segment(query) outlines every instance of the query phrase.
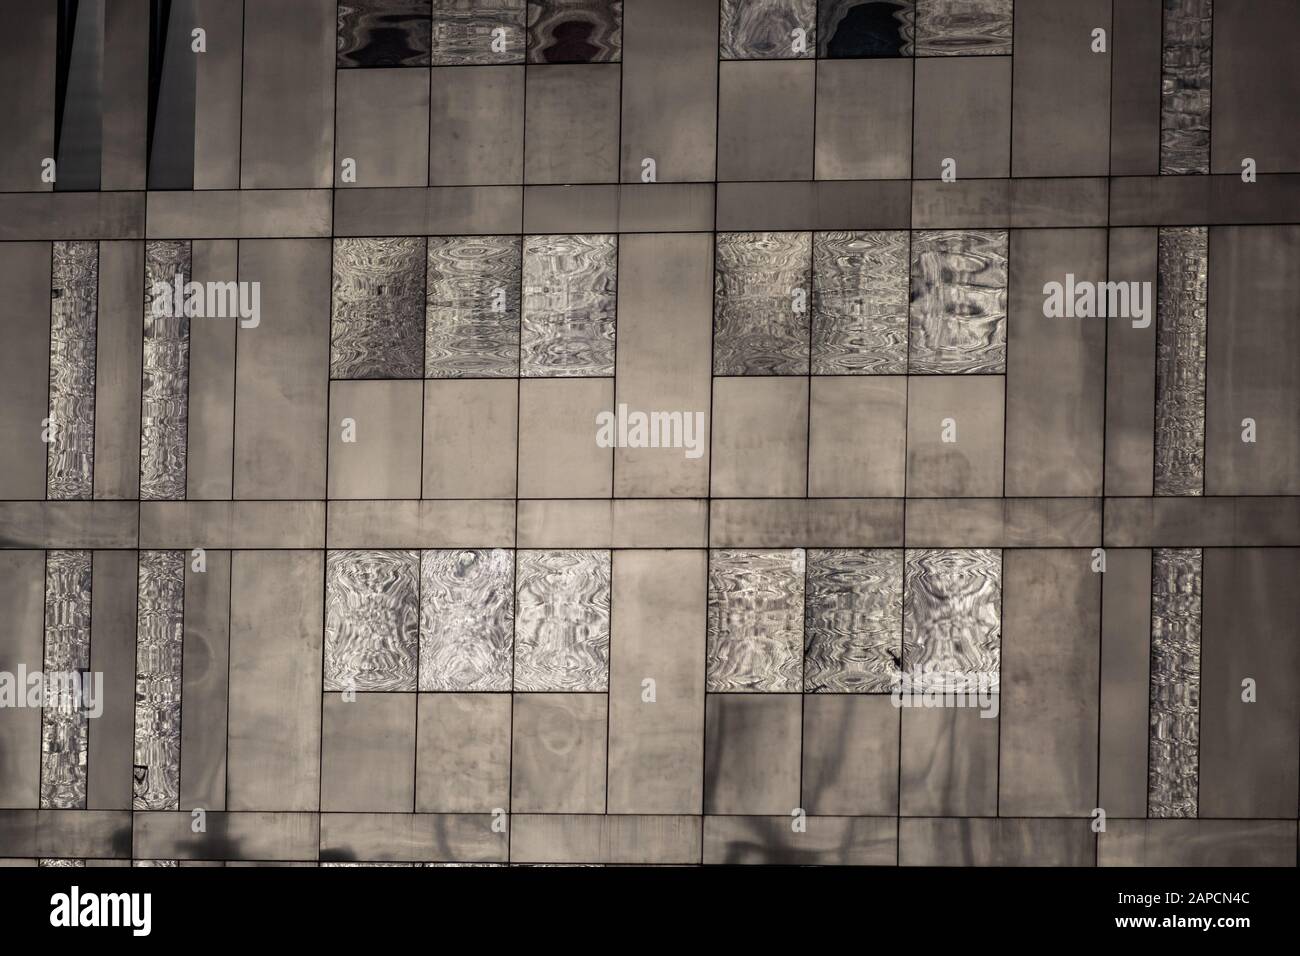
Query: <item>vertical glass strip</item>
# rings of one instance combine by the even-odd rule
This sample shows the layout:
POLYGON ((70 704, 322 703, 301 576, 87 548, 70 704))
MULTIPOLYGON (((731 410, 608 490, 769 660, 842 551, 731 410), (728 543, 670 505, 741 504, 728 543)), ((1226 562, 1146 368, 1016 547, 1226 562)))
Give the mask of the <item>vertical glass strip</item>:
POLYGON ((1209 174, 1212 31, 1213 0, 1164 0, 1162 53, 1160 173, 1165 174, 1209 174))
POLYGON ((138 581, 133 810, 178 810, 179 777, 185 551, 140 551, 138 581))
POLYGON ((47 450, 47 498, 52 499, 85 499, 93 496, 93 482, 98 264, 98 243, 82 242, 53 242, 52 259, 49 415, 51 420, 47 450))
POLYGON ((1202 550, 1194 549, 1154 549, 1152 573, 1152 641, 1150 679, 1148 809, 1149 817, 1197 817, 1198 805, 1199 763, 1199 712, 1202 570, 1202 550))
POLYGON ((1154 491, 1156 495, 1202 495, 1204 478, 1206 339, 1208 276, 1208 229, 1204 227, 1162 228, 1159 232, 1159 286, 1157 316, 1156 425, 1154 491))
POLYGON ((186 477, 190 318, 186 313, 184 287, 191 277, 191 245, 189 241, 166 240, 146 242, 146 277, 144 327, 140 498, 146 500, 179 500, 185 497, 186 477))
POLYGON ((88 720, 81 691, 90 666, 91 551, 57 550, 46 554, 42 732, 40 802, 41 809, 82 809, 86 807, 88 720))

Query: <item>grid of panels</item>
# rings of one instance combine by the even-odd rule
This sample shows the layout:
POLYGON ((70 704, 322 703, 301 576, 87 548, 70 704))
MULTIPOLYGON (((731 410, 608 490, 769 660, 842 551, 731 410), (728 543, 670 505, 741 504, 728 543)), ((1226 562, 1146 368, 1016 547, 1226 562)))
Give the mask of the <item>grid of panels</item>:
POLYGON ((93 1, 61 13, 33 4, 4 45, 6 70, 60 80, 0 107, 11 144, 0 158, 0 288, 6 302, 0 586, 14 612, 0 655, 11 690, 0 721, 0 860, 39 865, 808 863, 955 864, 1295 863, 1300 737, 1294 582, 1300 567, 1299 226, 1300 139, 1255 64, 1297 83, 1287 46, 1300 32, 1296 11, 1282 2, 969 0, 547 0, 287 0, 281 7, 180 0, 155 33, 93 1), (13 677, 41 671, 40 706, 19 706, 13 677))

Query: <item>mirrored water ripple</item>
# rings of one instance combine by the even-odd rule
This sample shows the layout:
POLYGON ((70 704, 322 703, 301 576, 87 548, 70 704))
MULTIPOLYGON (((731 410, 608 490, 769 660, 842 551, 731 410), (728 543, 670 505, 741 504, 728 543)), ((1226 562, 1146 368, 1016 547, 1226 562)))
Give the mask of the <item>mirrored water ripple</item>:
POLYGON ((439 0, 433 12, 432 41, 432 60, 435 65, 451 65, 513 63, 523 62, 525 52, 525 0, 439 0), (505 32, 494 35, 498 29, 505 32))
POLYGON ((90 633, 92 552, 79 550, 52 550, 46 552, 43 673, 46 681, 46 696, 42 710, 40 805, 41 809, 82 809, 86 807, 88 723, 84 697, 71 682, 88 674, 90 666, 90 633))
POLYGON ((758 232, 754 233, 718 233, 716 240, 714 359, 714 375, 781 374, 791 375, 808 374, 812 253, 811 232, 758 232))
POLYGON ((902 660, 903 551, 896 549, 809 549, 808 554, 805 635, 804 691, 811 692, 889 693, 897 683, 902 660))
POLYGON ((803 689, 805 554, 803 549, 761 550, 716 549, 710 552, 706 689, 711 692, 736 691, 797 692, 803 689))
POLYGON ((1205 424, 1207 303, 1208 291, 1208 227, 1160 228, 1158 243, 1157 348, 1154 495, 1199 495, 1203 494, 1205 458, 1204 438, 1205 424))
POLYGON ((326 606, 324 684, 326 691, 414 691, 417 686, 419 631, 419 556, 414 550, 341 550, 328 552, 326 566, 326 606))
POLYGON ((812 57, 817 49, 817 0, 721 0, 720 59, 747 59, 812 57), (805 31, 805 45, 804 52, 795 52, 792 33, 797 29, 805 31))
POLYGON ((514 553, 505 549, 424 550, 421 555, 421 616, 419 666, 419 690, 424 691, 510 691, 511 685, 512 649, 514 626, 514 553))
POLYGON ((139 552, 135 703, 133 810, 178 810, 181 714, 182 646, 184 626, 185 552, 147 550, 139 552))
POLYGON ((814 374, 907 374, 907 334, 909 291, 909 235, 907 231, 873 231, 869 232, 818 232, 813 235, 813 300, 812 365, 814 374))
POLYGON ((523 302, 521 326, 521 374, 526 377, 605 376, 614 374, 616 293, 617 236, 611 235, 547 235, 525 237, 523 249, 523 302))
POLYGON ((425 262, 425 238, 419 237, 334 239, 331 332, 331 377, 337 379, 377 379, 420 378, 424 375, 425 262))
POLYGON ((916 0, 916 36, 915 51, 918 56, 961 55, 1010 55, 1012 50, 1014 0, 916 0))
POLYGON ((611 552, 607 550, 568 550, 525 550, 518 552, 514 687, 515 691, 604 691, 608 690, 611 571, 611 552))
POLYGON ((485 377, 506 377, 518 374, 520 325, 521 239, 516 236, 455 236, 429 238, 426 315, 426 375, 430 378, 485 377))
POLYGON ((1008 237, 1007 230, 924 230, 913 233, 911 257, 910 368, 913 373, 1003 373, 1006 369, 1006 332, 1008 237))
POLYGON ((1151 817, 1194 817, 1198 816, 1202 559, 1201 549, 1156 549, 1152 550, 1152 636, 1151 641, 1148 812, 1151 817))
POLYGON ((956 692, 972 689, 971 681, 985 681, 979 689, 997 690, 1000 676, 1002 555, 1000 549, 908 549, 905 556, 903 669, 914 688, 956 692))
POLYGON ((47 446, 47 499, 89 499, 93 495, 98 267, 98 242, 83 242, 53 242, 52 247, 51 316, 49 383, 50 440, 47 446))
POLYGON ((146 274, 143 361, 140 498, 151 500, 181 500, 186 495, 190 322, 183 303, 172 301, 170 310, 166 308, 166 296, 157 310, 152 292, 155 282, 173 286, 178 275, 184 284, 190 281, 192 273, 191 242, 166 240, 146 242, 146 274))
POLYGON ((1209 174, 1213 28, 1213 0, 1163 0, 1160 174, 1209 174))

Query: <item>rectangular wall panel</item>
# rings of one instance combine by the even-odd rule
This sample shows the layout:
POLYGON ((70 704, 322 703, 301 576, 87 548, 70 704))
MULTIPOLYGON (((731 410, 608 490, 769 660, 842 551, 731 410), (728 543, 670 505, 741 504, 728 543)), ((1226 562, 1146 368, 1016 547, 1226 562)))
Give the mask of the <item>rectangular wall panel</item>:
POLYGON ((816 79, 815 179, 828 180, 903 179, 911 175, 913 65, 907 58, 847 59, 819 61, 816 79), (871 89, 871 95, 862 95, 864 89, 871 89))
POLYGON ((1300 611, 1295 582, 1300 579, 1300 549, 1205 549, 1204 556, 1201 709, 1201 772, 1199 780, 1199 817, 1286 818, 1295 813, 1300 762, 1300 643, 1282 636, 1293 635, 1300 611))
MULTIPOLYGON (((184 497, 193 500, 232 498, 236 344, 240 321, 234 317, 194 320, 190 325, 186 489, 184 497)), ((233 240, 195 240, 192 244, 192 267, 195 282, 224 284, 238 280, 238 243, 233 240)))
POLYGON ((0 461, 0 499, 45 499, 47 447, 42 440, 43 421, 48 415, 50 319, 51 242, 0 243, 0 299, 6 303, 6 321, 0 324, 0 374, 12 390, 12 398, 0 404, 0 439, 8 451, 0 461))
POLYGON ((706 495, 709 471, 709 415, 710 389, 708 349, 712 318, 712 237, 702 234, 674 236, 652 234, 622 237, 619 250, 618 343, 615 405, 626 405, 629 412, 681 413, 683 444, 687 426, 703 421, 705 428, 690 427, 696 448, 619 448, 614 455, 615 496, 623 497, 690 497, 706 495))
POLYGON ((57 6, 36 0, 22 0, 10 12, 8 28, 0 34, 0 83, 11 93, 0 101, 0 127, 6 130, 6 147, 0 154, 0 191, 51 191, 52 184, 42 179, 42 160, 54 157, 54 129, 57 34, 57 6))
POLYGON ((103 107, 101 189, 142 189, 145 184, 145 146, 148 117, 148 0, 125 0, 107 3, 104 17, 103 107))
POLYGON ((610 813, 700 813, 703 739, 698 732, 703 716, 704 658, 699 652, 698 636, 704 629, 705 551, 620 551, 614 555, 612 604, 618 609, 613 621, 610 686, 609 803, 610 813))
POLYGON ((1013 176, 1072 176, 1107 175, 1110 163, 1109 123, 1111 71, 1111 56, 1099 55, 1094 48, 1095 30, 1101 29, 1110 38, 1112 5, 1108 0, 1084 0, 1063 5, 1050 0, 1021 0, 1015 6, 1014 83, 1014 108, 1012 128, 1013 176))
POLYGON ((184 599, 183 686, 181 694, 181 723, 180 809, 202 808, 217 810, 226 809, 227 708, 229 692, 231 585, 231 553, 227 551, 205 551, 205 571, 195 572, 191 561, 186 575, 184 599))
POLYGON ((105 0, 87 0, 62 7, 59 12, 59 56, 56 86, 56 121, 55 156, 59 167, 54 190, 82 191, 100 189, 103 129, 103 73, 105 0))
POLYGON ((1096 805, 1097 775, 1098 672, 1102 575, 1093 571, 1090 552, 1080 549, 1063 550, 1009 550, 1004 552, 1003 660, 1002 665, 999 813, 1006 816, 1087 816, 1096 805))
POLYGON ((239 551, 232 554, 228 779, 228 809, 316 810, 319 806, 323 616, 323 553, 304 551, 239 551))
POLYGON ((192 188, 195 157, 195 79, 198 59, 193 52, 193 30, 200 28, 197 19, 197 0, 174 0, 166 7, 156 7, 151 19, 149 147, 147 182, 151 190, 188 190, 192 188))
POLYGON ((621 182, 644 182, 645 158, 653 159, 656 183, 709 181, 713 178, 715 152, 718 0, 663 0, 655 3, 629 3, 624 5, 622 88, 621 182))
POLYGON ((241 117, 241 86, 244 45, 244 5, 212 0, 197 0, 197 19, 207 33, 207 52, 197 58, 194 97, 194 157, 193 184, 195 189, 237 189, 240 185, 241 117))
MULTIPOLYGON (((32 550, 0 551, 0 600, 8 610, 4 640, 0 640, 0 670, 16 675, 20 669, 30 673, 42 669, 45 561, 45 552, 32 550)), ((39 801, 41 753, 40 749, 42 717, 40 708, 22 707, 6 707, 0 710, 0 808, 37 808, 39 801)))
POLYGON ((1209 277, 1209 324, 1207 335, 1206 493, 1212 495, 1291 495, 1300 493, 1300 324, 1295 319, 1294 303, 1300 299, 1300 227, 1296 226, 1212 227, 1209 239, 1214 257, 1209 277))
POLYGON ((324 188, 332 183, 336 5, 332 0, 285 0, 279 3, 245 5, 240 188, 324 188))
POLYGON ((1128 0, 1113 5, 1114 22, 1110 37, 1113 65, 1111 97, 1111 175, 1155 175, 1159 170, 1160 152, 1162 0, 1128 0))
POLYGON ((1153 228, 1110 229, 1108 240, 1108 282, 1127 282, 1131 293, 1135 286, 1146 307, 1146 317, 1136 319, 1108 318, 1105 420, 1105 467, 1104 490, 1107 495, 1152 495, 1154 470, 1155 396, 1157 254, 1157 230, 1153 228))
POLYGON ((1212 172, 1239 175, 1245 156, 1255 159, 1259 172, 1291 172, 1300 164, 1300 139, 1288 111, 1288 104, 1300 96, 1300 73, 1294 60, 1294 39, 1300 28, 1300 8, 1283 0, 1217 0, 1214 68, 1215 99, 1211 134, 1212 172))
POLYGON ((433 186, 518 184, 523 180, 524 67, 483 65, 431 70, 430 107, 429 184, 433 186))
POLYGON ((1104 282, 1106 237, 1101 229, 1015 231, 1010 238, 1012 260, 1008 335, 1012 341, 1007 358, 1005 494, 1015 496, 1100 495, 1102 486, 1106 322, 1111 320, 1087 314, 1076 317, 1045 315, 1045 285, 1104 282))
POLYGON ((1102 615, 1098 805, 1112 817, 1145 817, 1147 812, 1148 720, 1150 696, 1151 590, 1152 559, 1150 550, 1108 548, 1102 584, 1102 615))
POLYGON ((136 675, 138 564, 136 551, 102 550, 93 554, 90 666, 92 674, 103 674, 102 713, 92 720, 88 752, 88 808, 92 810, 127 810, 131 808, 135 760, 132 751, 136 720, 136 675))
POLYGON ((107 241, 99 243, 99 307, 97 325, 94 497, 104 499, 133 499, 138 496, 140 475, 141 379, 145 258, 143 243, 136 241, 107 241))
POLYGON ((325 399, 328 381, 330 244, 323 240, 265 240, 240 242, 239 281, 260 283, 262 320, 257 327, 241 328, 238 335, 235 417, 235 468, 234 495, 238 498, 323 498, 325 489, 326 421, 325 399))

